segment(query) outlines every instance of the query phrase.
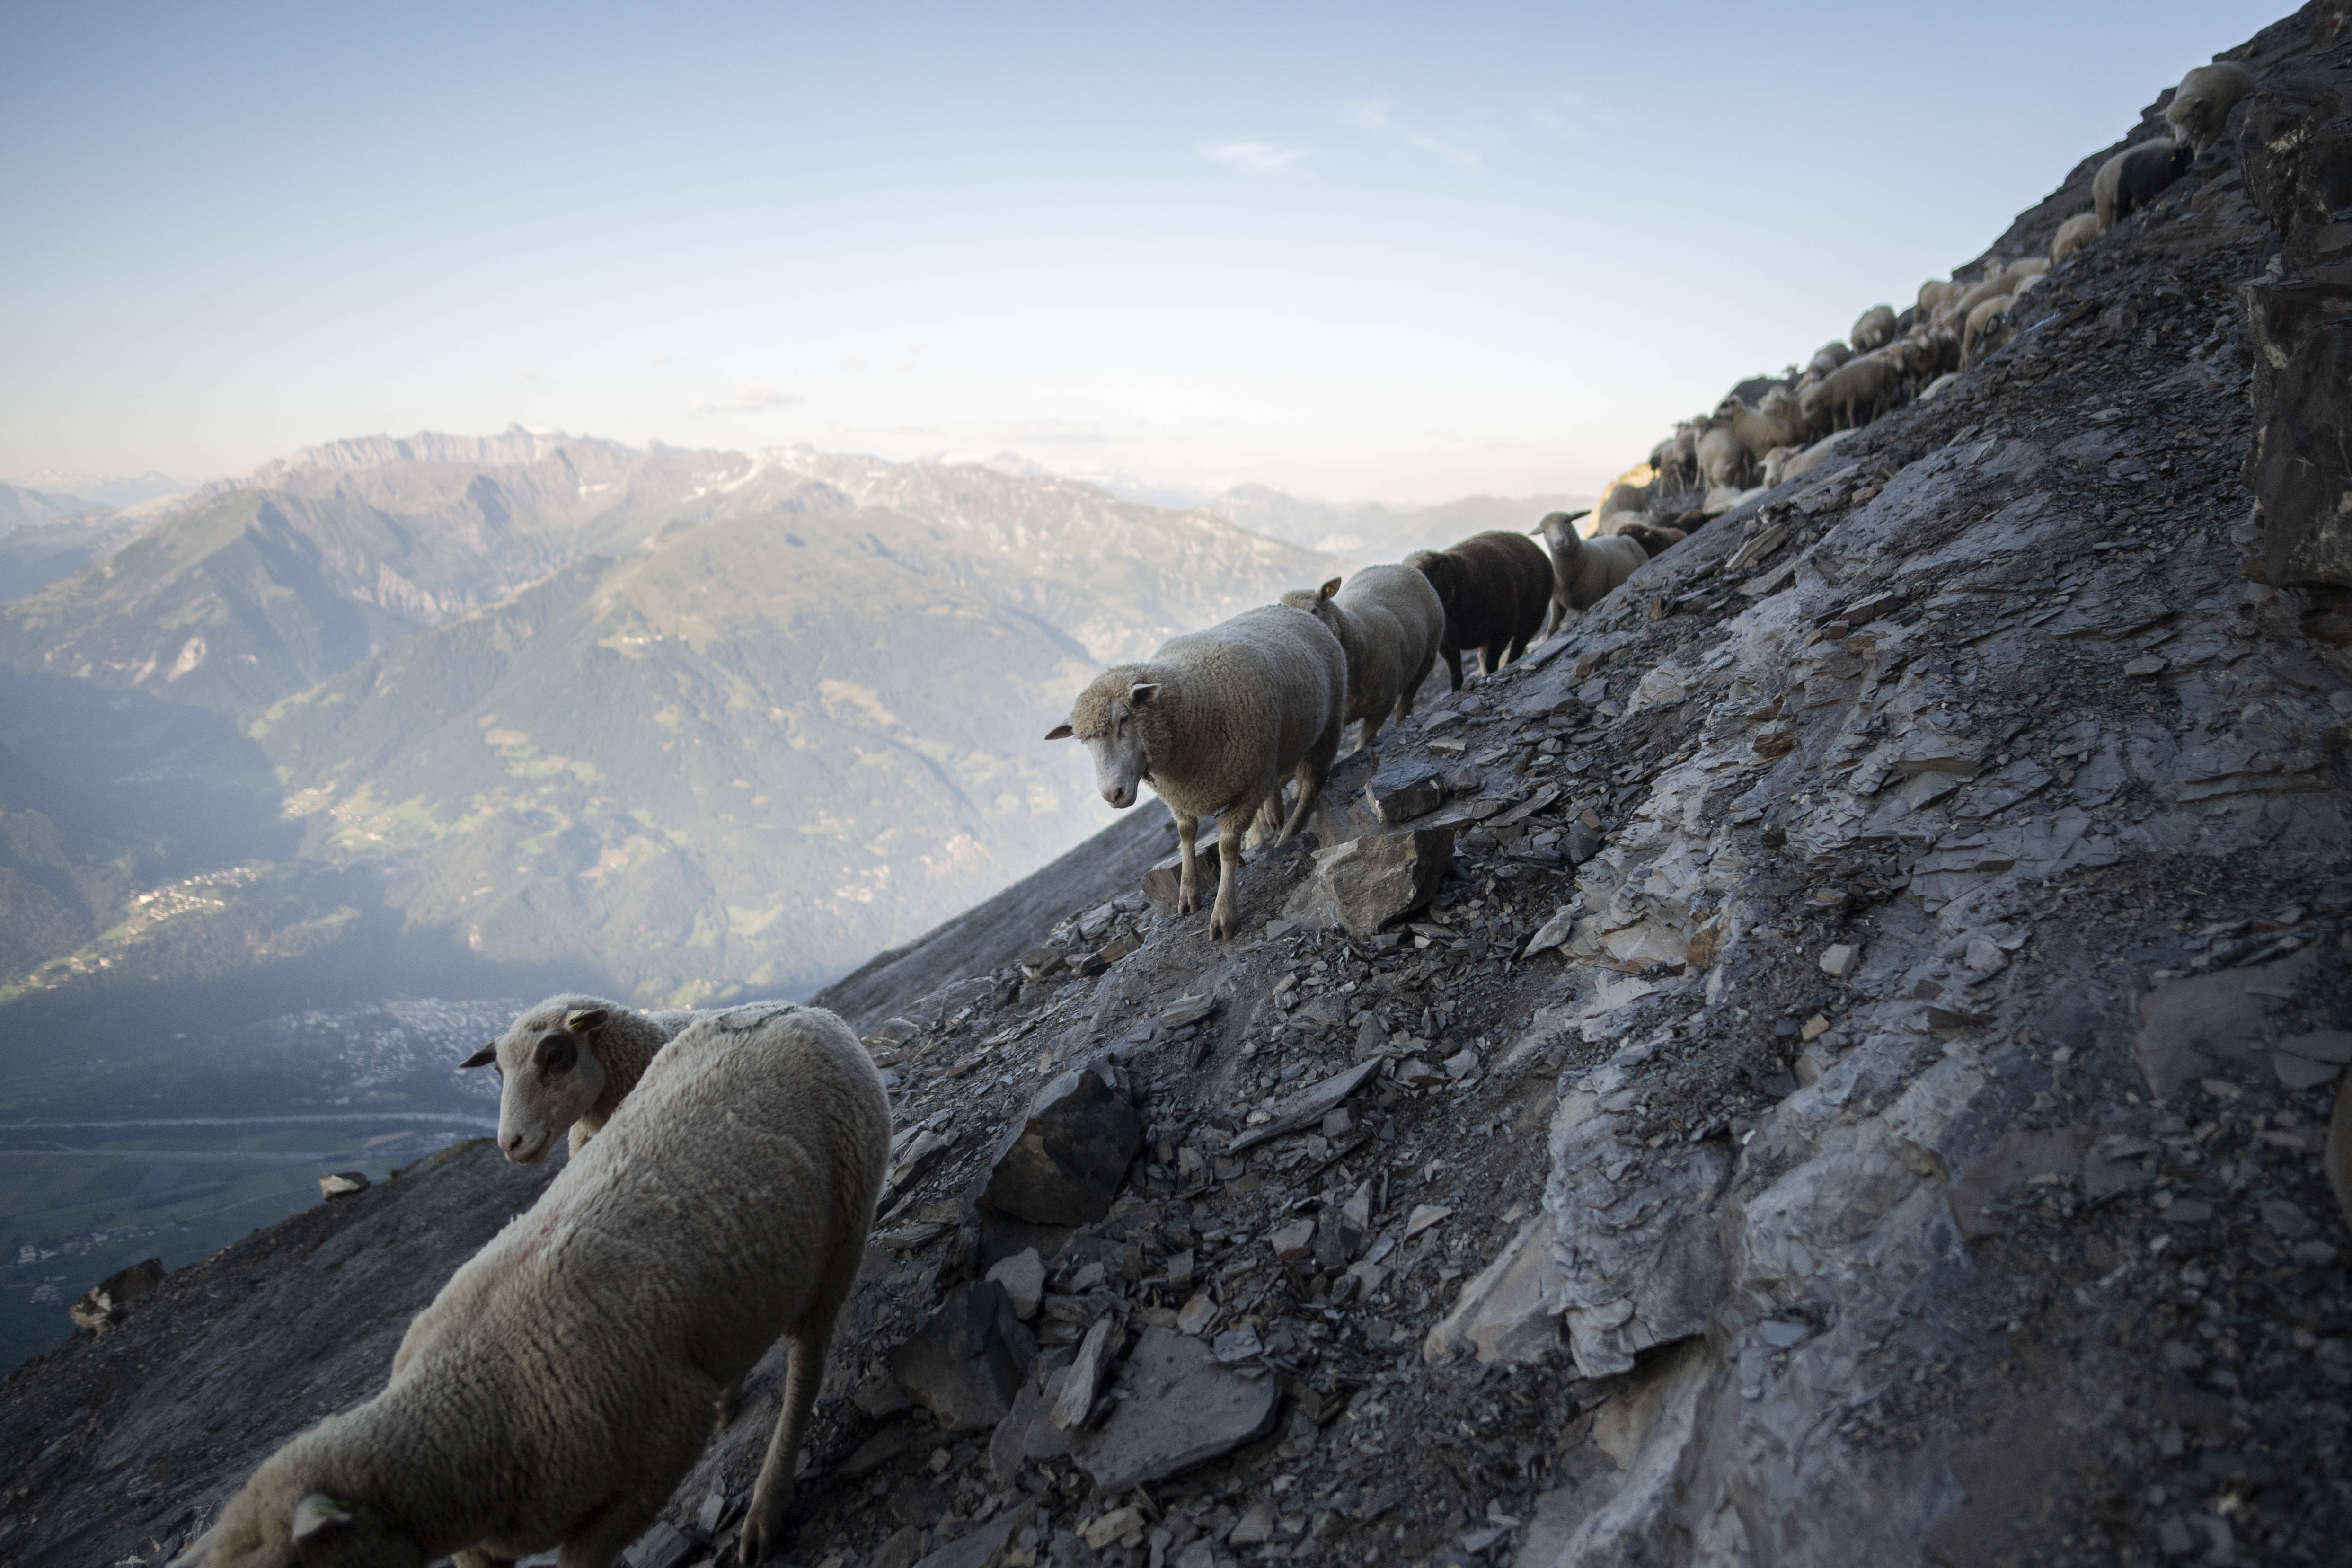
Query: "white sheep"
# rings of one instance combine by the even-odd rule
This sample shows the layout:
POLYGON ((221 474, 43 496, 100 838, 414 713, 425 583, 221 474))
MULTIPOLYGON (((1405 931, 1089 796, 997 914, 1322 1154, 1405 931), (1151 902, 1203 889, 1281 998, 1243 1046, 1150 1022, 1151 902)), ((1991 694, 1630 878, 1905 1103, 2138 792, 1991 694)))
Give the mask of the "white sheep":
POLYGON ((567 994, 551 997, 522 1014, 501 1037, 488 1044, 459 1064, 467 1069, 491 1065, 501 1081, 498 1143, 509 1162, 528 1165, 545 1158, 558 1137, 569 1132, 569 1151, 575 1154, 604 1126, 659 1051, 698 1015, 686 1010, 640 1013, 600 997, 567 994))
POLYGON ((1565 624, 1570 615, 1585 610, 1631 576, 1651 555, 1639 538, 1621 535, 1581 536, 1575 523, 1584 513, 1551 512, 1536 526, 1549 546, 1555 584, 1544 636, 1548 637, 1565 624))
POLYGON ((1891 305, 1880 304, 1873 307, 1857 319, 1849 333, 1849 340, 1855 350, 1864 352, 1881 347, 1894 339, 1896 331, 1896 313, 1891 305))
POLYGON ((1295 775, 1300 789, 1278 842, 1287 842, 1306 821, 1336 755, 1347 706, 1345 650, 1317 616, 1282 605, 1251 609, 1204 631, 1171 637, 1150 660, 1115 667, 1097 677, 1076 699, 1070 721, 1048 732, 1046 740, 1078 737, 1092 754, 1100 794, 1117 810, 1134 805, 1140 783, 1150 783, 1175 816, 1181 851, 1178 913, 1199 908, 1194 847, 1200 816, 1222 813, 1218 840, 1222 876, 1209 925, 1213 939, 1235 929, 1234 895, 1244 834, 1268 807, 1286 775, 1295 775))
POLYGON ((1916 316, 1931 319, 1937 307, 1949 300, 1955 300, 1967 289, 1967 285, 1945 279, 1925 281, 1920 287, 1916 302, 1916 316))
POLYGON ((2200 154, 2221 134, 2234 105, 2254 89, 2254 79, 2243 67, 2232 62, 2219 62, 2192 68, 2183 77, 2163 115, 2173 141, 2200 154))
POLYGON ((1706 488, 1715 489, 1734 485, 1742 469, 1748 455, 1727 418, 1718 417, 1707 422, 1698 434, 1696 449, 1696 455, 1701 479, 1706 488))
POLYGON ((1796 396, 1784 386, 1775 385, 1768 389, 1757 405, 1752 408, 1735 395, 1726 397, 1717 411, 1717 417, 1727 422, 1747 457, 1759 462, 1771 448, 1797 439, 1803 432, 1803 422, 1796 396))
POLYGON ((1839 445, 1852 437, 1853 431, 1841 431, 1801 450, 1790 452, 1782 458, 1777 477, 1768 474, 1768 483, 1783 483, 1800 477, 1833 455, 1839 445))
POLYGON ((1900 389, 1895 367, 1879 354, 1858 355, 1804 392, 1799 402, 1808 427, 1819 429, 1825 419, 1833 417, 1851 426, 1869 423, 1900 389))
POLYGON ((1362 721, 1358 745, 1369 747, 1391 714, 1400 724, 1412 710, 1413 700, 1435 663, 1445 624, 1445 606, 1426 575, 1417 570, 1393 564, 1365 567, 1345 580, 1334 577, 1317 590, 1294 590, 1284 595, 1280 603, 1312 613, 1339 639, 1347 658, 1347 722, 1362 721))
POLYGON ((888 1152, 891 1116, 877 1068, 846 1025, 828 1012, 778 1003, 704 1016, 660 1051, 600 1135, 559 1173, 536 1203, 461 1267, 406 1331, 380 1394, 297 1436, 266 1460, 173 1568, 275 1568, 288 1564, 412 1568, 454 1552, 469 1568, 561 1546, 563 1568, 604 1568, 649 1526, 712 1436, 712 1399, 782 1337, 792 1345, 782 1407, 742 1527, 740 1557, 751 1563, 776 1547, 793 1491, 793 1470, 836 1316, 859 1268, 888 1152))
POLYGON ((2053 263, 2060 262, 2097 237, 2100 231, 2099 219, 2095 212, 2074 214, 2063 222, 2053 237, 2050 256, 2053 263))
POLYGON ((1968 317, 1962 340, 1961 365, 1965 370, 1979 363, 1982 352, 1989 346, 1987 341, 2004 319, 2014 303, 2014 296, 1997 296, 1986 300, 1977 305, 1968 317))

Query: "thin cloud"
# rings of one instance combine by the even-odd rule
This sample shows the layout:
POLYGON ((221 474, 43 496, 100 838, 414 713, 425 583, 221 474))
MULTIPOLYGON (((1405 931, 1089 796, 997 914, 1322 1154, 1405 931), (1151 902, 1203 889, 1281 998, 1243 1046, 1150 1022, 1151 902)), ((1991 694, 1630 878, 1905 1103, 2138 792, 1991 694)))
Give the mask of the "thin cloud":
POLYGON ((1276 173, 1297 165, 1307 156, 1306 150, 1276 142, 1250 141, 1242 141, 1215 144, 1203 144, 1199 148, 1200 155, 1209 161, 1255 174, 1276 173))
POLYGON ((698 415, 709 415, 724 413, 763 413, 780 407, 801 405, 806 402, 804 395, 756 385, 740 387, 730 398, 719 401, 697 400, 688 405, 688 412, 698 415))
POLYGON ((1529 118, 1539 128, 1560 140, 1579 142, 1590 140, 1596 132, 1619 133, 1633 128, 1637 122, 1634 117, 1594 105, 1579 93, 1564 92, 1532 111, 1529 118))
POLYGON ((1341 122, 1357 131, 1454 163, 1468 170, 1480 168, 1486 137, 1480 126, 1466 122, 1449 132, 1435 131, 1416 124, 1400 115, 1391 100, 1368 100, 1341 104, 1338 112, 1341 122))

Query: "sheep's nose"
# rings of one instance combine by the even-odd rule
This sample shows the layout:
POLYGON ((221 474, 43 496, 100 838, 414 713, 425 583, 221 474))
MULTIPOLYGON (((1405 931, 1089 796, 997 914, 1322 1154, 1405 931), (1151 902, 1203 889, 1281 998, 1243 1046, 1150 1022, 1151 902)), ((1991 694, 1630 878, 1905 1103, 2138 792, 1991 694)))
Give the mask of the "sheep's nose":
POLYGON ((1124 808, 1130 803, 1131 795, 1129 791, 1123 787, 1103 790, 1103 798, 1115 808, 1124 808))
POLYGON ((506 1135, 501 1139, 500 1145, 503 1151, 510 1155, 520 1149, 523 1140, 521 1135, 518 1132, 506 1135))

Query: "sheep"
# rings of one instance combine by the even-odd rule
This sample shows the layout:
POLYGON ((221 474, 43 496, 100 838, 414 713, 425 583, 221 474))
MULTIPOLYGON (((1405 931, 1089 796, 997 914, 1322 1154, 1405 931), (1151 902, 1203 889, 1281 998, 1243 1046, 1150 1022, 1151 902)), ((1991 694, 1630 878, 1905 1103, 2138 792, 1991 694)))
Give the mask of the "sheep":
POLYGON ((2095 176, 2093 191, 2100 233, 2105 233, 2115 222, 2143 206, 2186 172, 2195 156, 2191 150, 2167 138, 2154 138, 2131 147, 2109 159, 2095 176))
POLYGON ((2058 228, 2053 241, 2050 255, 2053 263, 2062 262, 2069 256, 2096 237, 2100 231, 2099 221, 2095 212, 2084 212, 2069 216, 2058 228))
POLYGON ((2013 290, 2018 280, 1997 265, 1990 270, 1988 277, 1969 289, 1950 303, 1952 322, 1956 325, 1965 322, 1984 301, 1994 299, 2006 299, 2013 290))
POLYGON ((524 1012, 499 1039, 490 1042, 459 1064, 464 1069, 491 1065, 501 1081, 498 1144, 509 1161, 528 1166, 544 1158, 558 1137, 569 1131, 569 1150, 574 1156, 603 1126, 639 1079, 653 1058, 697 1016, 685 1010, 643 1014, 598 997, 560 994, 524 1012))
POLYGON ((379 1394, 298 1435, 264 1462, 173 1568, 270 1568, 295 1563, 407 1568, 454 1553, 471 1568, 560 1546, 564 1568, 604 1568, 650 1525, 712 1436, 710 1397, 782 1337, 791 1346, 783 1401, 741 1531, 740 1558, 752 1563, 780 1545, 795 1463, 836 1317, 861 1262, 891 1142, 890 1109, 876 1067, 845 1024, 824 1010, 776 1003, 700 1016, 659 1052, 604 1129, 524 1212, 460 1268, 407 1329, 379 1394))
POLYGON ((1707 422, 1697 437, 1696 453, 1702 483, 1708 489, 1734 484, 1741 472, 1747 453, 1728 420, 1718 418, 1707 422))
POLYGON ((2254 89, 2253 77, 2242 67, 2233 62, 2219 62, 2192 68, 2183 77, 2163 115, 2173 141, 2199 155, 2222 133, 2225 123, 2236 103, 2254 89))
POLYGON ((1884 357, 1862 354, 1805 392, 1800 404, 1809 426, 1818 427, 1824 415, 1832 415, 1852 426, 1869 422, 1898 389, 1895 370, 1884 357))
POLYGON ((1751 408, 1735 395, 1725 399, 1717 411, 1717 417, 1727 421, 1733 435, 1747 456, 1759 462, 1772 447, 1788 443, 1801 433, 1801 416, 1795 398, 1785 387, 1774 386, 1766 393, 1757 406, 1751 408))
POLYGON ((1809 362, 1807 369, 1818 378, 1824 377, 1840 368, 1853 357, 1852 349, 1843 341, 1832 341, 1818 350, 1809 362))
POLYGON ((1873 307, 1857 319, 1849 334, 1849 340, 1855 351, 1866 351, 1879 348, 1893 339, 1896 331, 1896 314, 1891 305, 1881 304, 1873 307))
POLYGON ((1629 525, 1621 530, 1617 537, 1633 540, 1641 544, 1648 556, 1654 559, 1687 537, 1687 532, 1680 527, 1659 525, 1629 525))
POLYGON ((1571 614, 1584 611, 1632 575, 1653 553, 1639 539, 1621 535, 1583 538, 1576 529, 1576 520, 1584 514, 1554 511, 1542 519, 1537 528, 1549 547, 1552 581, 1549 616, 1543 633, 1548 637, 1565 624, 1571 614))
POLYGON ((1833 455, 1839 445, 1852 437, 1851 430, 1832 435, 1801 450, 1791 451, 1782 458, 1777 482, 1784 483, 1800 477, 1833 455))
POLYGON ((1654 447, 1650 457, 1650 466, 1670 490, 1685 487, 1691 481, 1696 470, 1696 436, 1689 422, 1679 422, 1673 435, 1654 447))
POLYGON ((1200 817, 1221 813, 1218 840, 1221 878, 1209 924, 1213 940, 1235 930, 1235 893, 1244 836, 1262 816, 1269 835, 1280 815, 1275 794, 1286 774, 1299 784, 1297 799, 1276 842, 1288 844, 1309 815, 1336 756, 1347 710, 1347 655, 1337 637, 1312 613, 1279 605, 1249 609, 1213 627, 1169 638, 1150 659, 1104 670, 1076 697, 1069 721, 1049 731, 1046 740, 1078 738, 1092 755, 1101 796, 1117 810, 1135 805, 1140 783, 1150 782, 1175 816, 1181 848, 1178 913, 1199 909, 1194 848, 1200 817))
POLYGON ((1349 579, 1332 578, 1318 589, 1286 592, 1280 603, 1312 613, 1336 636, 1345 652, 1347 675, 1346 722, 1362 721, 1359 746, 1369 747, 1391 712, 1400 723, 1412 713, 1414 698, 1434 664, 1444 626, 1445 609, 1425 574, 1401 565, 1377 565, 1361 569, 1349 579))
POLYGON ((1969 368, 1979 363, 1981 353, 1990 349, 1986 338, 2006 316, 2013 303, 2013 297, 2003 296, 1988 299, 1978 305, 1969 316, 1963 336, 1961 361, 1962 368, 1969 368))
POLYGON ((1444 552, 1416 552, 1404 563, 1428 576, 1445 606, 1446 626, 1441 648, 1455 691, 1462 688, 1460 656, 1465 649, 1478 648, 1482 671, 1489 675, 1520 656, 1542 626, 1554 594, 1554 576, 1549 556, 1524 535, 1490 530, 1455 543, 1444 552))
POLYGON ((1640 515, 1645 511, 1651 487, 1624 482, 1618 482, 1612 485, 1605 493, 1598 508, 1597 517, 1603 521, 1621 513, 1640 515))
POLYGON ((1937 307, 1958 297, 1966 290, 1967 285, 1948 280, 1931 280, 1922 284, 1919 289, 1915 309, 1918 314, 1932 318, 1937 307))

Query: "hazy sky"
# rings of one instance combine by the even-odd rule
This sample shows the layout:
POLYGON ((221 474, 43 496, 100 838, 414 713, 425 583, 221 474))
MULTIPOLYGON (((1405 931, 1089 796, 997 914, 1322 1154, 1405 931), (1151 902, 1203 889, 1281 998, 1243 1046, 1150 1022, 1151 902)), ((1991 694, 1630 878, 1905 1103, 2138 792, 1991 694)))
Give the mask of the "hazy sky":
POLYGON ((892 457, 1015 450, 1057 468, 1206 485, 1251 479, 1308 493, 1397 499, 1592 488, 1743 374, 1784 364, 1976 253, 2182 72, 2290 10, 2289 1, 2036 5, 45 5, 0 0, 0 468, 222 474, 338 436, 531 426, 730 448, 793 442, 892 457))

